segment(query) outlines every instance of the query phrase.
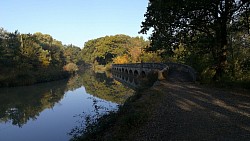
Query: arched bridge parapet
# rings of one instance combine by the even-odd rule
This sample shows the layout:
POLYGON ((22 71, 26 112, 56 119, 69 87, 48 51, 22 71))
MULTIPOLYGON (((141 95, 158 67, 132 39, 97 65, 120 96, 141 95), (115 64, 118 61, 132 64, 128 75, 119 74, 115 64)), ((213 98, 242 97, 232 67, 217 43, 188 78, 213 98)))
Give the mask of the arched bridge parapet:
POLYGON ((113 71, 129 75, 139 76, 144 77, 149 76, 147 75, 153 71, 157 71, 158 73, 158 79, 164 79, 162 73, 168 71, 168 69, 169 69, 167 65, 163 63, 134 63, 130 64, 113 64, 112 67, 112 71, 113 71))
POLYGON ((184 72, 189 74, 190 75, 192 80, 190 81, 196 81, 197 74, 195 70, 191 67, 187 65, 182 64, 178 63, 169 62, 165 63, 140 63, 122 64, 113 64, 111 69, 116 72, 121 73, 128 75, 132 75, 136 76, 140 75, 141 76, 147 76, 150 72, 155 71, 159 72, 158 73, 158 79, 166 79, 168 74, 169 70, 174 71, 184 72))

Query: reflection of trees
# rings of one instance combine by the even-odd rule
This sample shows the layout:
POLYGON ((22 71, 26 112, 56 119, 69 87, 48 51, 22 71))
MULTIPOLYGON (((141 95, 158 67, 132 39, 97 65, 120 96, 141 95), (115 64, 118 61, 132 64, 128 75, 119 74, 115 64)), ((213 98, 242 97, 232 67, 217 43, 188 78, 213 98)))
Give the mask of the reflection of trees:
POLYGON ((158 77, 158 72, 154 71, 153 71, 148 74, 148 75, 144 77, 140 75, 140 76, 129 75, 124 73, 112 72, 112 75, 115 80, 132 89, 136 91, 138 91, 149 88, 157 81, 158 77))
POLYGON ((89 94, 93 95, 102 99, 118 103, 120 104, 124 102, 126 98, 130 96, 133 92, 131 89, 125 88, 122 84, 115 81, 111 78, 108 78, 105 73, 95 73, 89 70, 87 70, 83 73, 70 78, 67 83, 65 80, 29 86, 24 87, 8 88, 0 88, 0 122, 12 122, 12 124, 20 127, 25 124, 28 120, 32 119, 36 119, 36 118, 44 109, 51 108, 63 98, 65 91, 70 90, 74 90, 82 86, 84 86, 86 90, 89 94))
POLYGON ((78 122, 78 125, 73 128, 68 134, 71 136, 72 136, 71 141, 77 141, 81 140, 82 137, 86 135, 86 134, 83 133, 91 133, 96 131, 97 129, 98 131, 97 126, 100 121, 100 120, 104 119, 105 121, 104 117, 112 113, 118 108, 117 105, 114 107, 110 105, 108 106, 103 105, 103 103, 110 103, 106 101, 98 98, 94 96, 88 97, 93 101, 92 104, 92 110, 89 112, 84 112, 81 114, 74 116, 80 119, 76 122, 78 122))
POLYGON ((81 87, 82 85, 81 80, 80 82, 81 78, 80 80, 80 75, 77 74, 75 75, 68 80, 67 85, 67 90, 73 91, 74 90, 81 87))
POLYGON ((71 141, 80 139, 83 133, 95 131, 97 122, 105 115, 106 115, 111 112, 113 108, 111 107, 106 107, 102 105, 102 99, 120 104, 124 103, 126 99, 134 93, 135 92, 131 89, 124 87, 120 82, 116 81, 112 78, 110 74, 106 73, 95 73, 91 70, 85 70, 81 75, 77 75, 69 80, 67 85, 69 90, 73 90, 79 87, 84 86, 86 90, 89 94, 93 95, 93 97, 88 97, 93 100, 92 104, 93 110, 91 113, 85 113, 75 116, 81 119, 77 122, 79 122, 79 125, 72 129, 68 134, 72 136, 72 137, 71 141))
POLYGON ((48 83, 25 87, 9 88, 5 88, 1 89, 0 94, 0 122, 7 122, 11 121, 13 125, 17 125, 20 127, 25 124, 28 120, 32 119, 36 119, 37 116, 39 116, 40 112, 47 108, 51 108, 58 102, 63 98, 64 93, 66 86, 66 81, 57 81, 48 83))
MULTIPOLYGON (((75 80, 73 79, 71 80, 82 84, 85 88, 87 92, 88 93, 95 96, 108 101, 114 102, 120 104, 124 102, 127 98, 133 94, 133 90, 130 89, 125 87, 120 83, 118 83, 113 79, 109 77, 108 78, 106 73, 94 73, 94 72, 90 70, 87 70, 79 76, 75 76, 80 78, 77 79, 79 80, 75 80)), ((81 85, 79 85, 79 84, 75 84, 76 87, 81 85)))

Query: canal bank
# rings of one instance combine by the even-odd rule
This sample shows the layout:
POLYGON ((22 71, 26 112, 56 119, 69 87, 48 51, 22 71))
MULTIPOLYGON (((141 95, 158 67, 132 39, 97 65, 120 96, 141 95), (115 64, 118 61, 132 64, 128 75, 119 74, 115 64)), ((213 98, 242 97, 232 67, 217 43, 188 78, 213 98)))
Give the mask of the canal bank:
POLYGON ((184 83, 178 82, 158 81, 149 89, 137 92, 137 94, 127 100, 123 107, 116 113, 112 113, 109 115, 102 118, 96 126, 92 126, 88 131, 90 131, 85 138, 79 140, 151 140, 149 141, 156 140, 250 140, 250 99, 249 90, 220 89, 212 87, 203 86, 196 84, 186 82, 184 83))

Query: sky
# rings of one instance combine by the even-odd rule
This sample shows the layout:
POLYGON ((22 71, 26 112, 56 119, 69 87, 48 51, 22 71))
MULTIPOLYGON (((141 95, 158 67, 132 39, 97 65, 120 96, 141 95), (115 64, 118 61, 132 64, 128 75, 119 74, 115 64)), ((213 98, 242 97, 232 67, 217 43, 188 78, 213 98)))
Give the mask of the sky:
POLYGON ((124 34, 133 37, 138 36, 142 36, 146 39, 149 35, 138 34, 141 28, 141 22, 145 19, 144 15, 146 12, 148 4, 148 0, 0 0, 0 27, 2 27, 9 32, 13 32, 17 30, 21 33, 31 33, 40 32, 44 34, 50 34, 55 39, 62 41, 63 44, 72 44, 83 48, 85 42, 89 40, 94 39, 108 35, 124 34))

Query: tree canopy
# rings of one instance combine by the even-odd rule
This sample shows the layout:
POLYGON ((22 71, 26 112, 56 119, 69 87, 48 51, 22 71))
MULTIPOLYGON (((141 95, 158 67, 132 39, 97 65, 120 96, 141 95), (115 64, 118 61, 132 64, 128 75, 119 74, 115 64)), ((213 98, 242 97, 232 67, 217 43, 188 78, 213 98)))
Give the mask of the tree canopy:
POLYGON ((128 37, 130 36, 119 34, 121 35, 107 36, 87 41, 84 46, 82 50, 82 59, 87 63, 93 64, 106 65, 112 63, 134 63, 139 62, 144 60, 149 61, 160 61, 160 57, 155 53, 144 52, 144 49, 148 47, 149 43, 150 42, 146 41, 141 37, 128 37))
POLYGON ((71 63, 76 63, 80 62, 79 58, 80 48, 72 45, 63 45, 62 42, 55 39, 51 36, 47 34, 43 34, 39 32, 32 34, 22 34, 17 31, 12 33, 0 28, 0 86, 9 86, 24 85, 31 84, 39 82, 49 81, 62 78, 68 75, 67 70, 63 70, 65 65, 71 63))
POLYGON ((154 51, 161 50, 163 55, 167 56, 171 56, 175 55, 174 50, 179 49, 180 46, 190 53, 211 54, 213 60, 211 65, 214 66, 215 72, 214 79, 219 79, 226 70, 228 66, 229 53, 231 53, 230 48, 230 38, 235 32, 232 31, 239 31, 246 35, 249 31, 249 24, 250 4, 250 0, 218 0, 214 1, 204 0, 149 0, 147 11, 145 15, 146 19, 142 23, 142 28, 140 33, 147 33, 152 28, 152 33, 150 39, 152 43, 151 44, 150 50, 154 51))

